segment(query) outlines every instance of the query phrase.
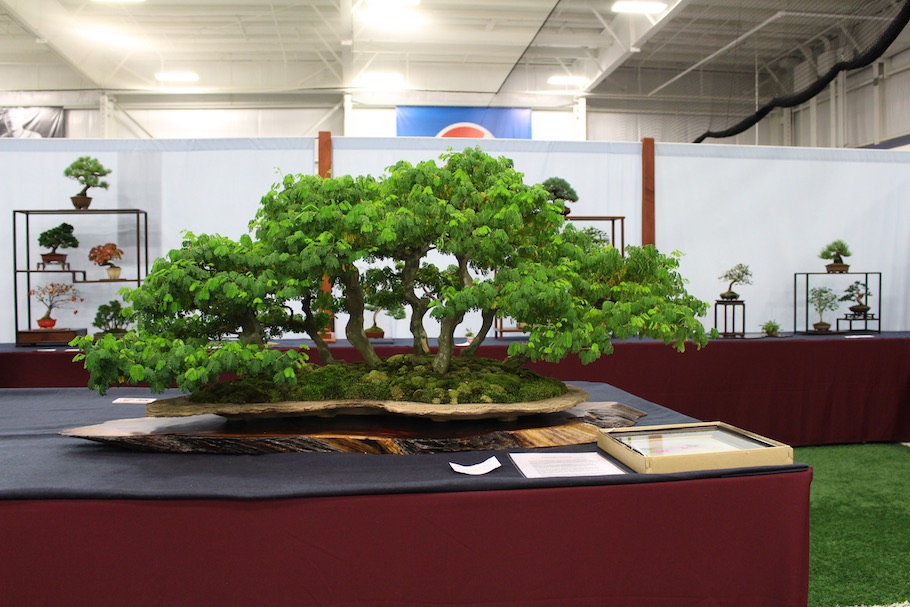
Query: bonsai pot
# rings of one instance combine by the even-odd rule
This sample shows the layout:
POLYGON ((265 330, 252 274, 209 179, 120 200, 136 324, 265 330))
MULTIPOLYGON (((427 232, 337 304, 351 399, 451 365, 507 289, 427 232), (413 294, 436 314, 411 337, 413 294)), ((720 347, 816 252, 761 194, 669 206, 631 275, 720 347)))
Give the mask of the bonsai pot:
POLYGON ((813 323, 813 328, 818 332, 830 332, 830 323, 824 322, 813 323))
POLYGON ((739 294, 731 290, 720 294, 720 299, 730 301, 739 299, 739 294))
POLYGON ((41 253, 42 262, 46 265, 53 264, 58 264, 62 265, 66 262, 67 254, 57 253, 41 253))
POLYGON ((856 315, 865 316, 868 311, 870 310, 870 306, 861 304, 856 304, 858 305, 853 305, 849 307, 850 311, 856 315))
POLYGON ((50 318, 41 318, 36 321, 39 327, 46 329, 53 328, 56 323, 56 319, 50 318))
POLYGON ((75 208, 80 209, 88 209, 92 201, 92 197, 86 196, 80 196, 72 196, 71 200, 75 208))
POLYGON ((365 331, 366 336, 370 339, 380 339, 384 337, 384 331, 382 328, 374 326, 367 329, 365 331))
POLYGON ((117 266, 110 266, 105 269, 110 280, 119 280, 121 273, 121 267, 117 266))
POLYGON ((826 271, 829 273, 847 273, 849 269, 849 265, 842 263, 832 263, 826 265, 826 271))

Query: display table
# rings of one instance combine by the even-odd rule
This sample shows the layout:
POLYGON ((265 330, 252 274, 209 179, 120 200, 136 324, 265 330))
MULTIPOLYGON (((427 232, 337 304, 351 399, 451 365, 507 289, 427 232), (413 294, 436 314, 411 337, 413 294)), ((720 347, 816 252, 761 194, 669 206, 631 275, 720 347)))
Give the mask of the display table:
MULTIPOLYGON (((55 434, 63 428, 120 417, 141 417, 142 405, 110 405, 117 396, 143 396, 146 391, 119 389, 102 398, 82 388, 0 390, 0 521, 3 598, 12 605, 51 605, 90 602, 97 605, 495 605, 670 605, 805 606, 807 598, 810 469, 801 465, 678 474, 536 479, 523 478, 504 452, 482 451, 414 456, 300 453, 253 456, 147 454, 116 449, 55 434), (448 463, 475 464, 495 454, 503 466, 480 478, 453 473, 448 463)), ((592 393, 592 400, 617 400, 648 413, 638 425, 691 421, 687 417, 604 384, 573 382, 592 393)), ((593 452, 594 444, 559 449, 593 452)))

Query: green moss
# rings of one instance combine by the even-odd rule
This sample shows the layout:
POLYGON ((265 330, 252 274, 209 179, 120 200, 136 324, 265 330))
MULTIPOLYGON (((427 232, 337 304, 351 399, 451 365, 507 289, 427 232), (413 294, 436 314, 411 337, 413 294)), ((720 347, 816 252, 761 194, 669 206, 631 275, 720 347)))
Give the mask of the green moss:
POLYGON ((563 383, 555 379, 543 377, 527 369, 514 370, 506 369, 499 361, 475 358, 458 358, 453 360, 448 373, 439 376, 432 371, 432 358, 412 355, 396 355, 383 362, 380 367, 372 369, 361 363, 350 363, 308 368, 300 373, 297 386, 277 386, 264 381, 238 380, 211 385, 193 395, 193 400, 200 402, 273 402, 287 400, 363 399, 390 400, 453 404, 478 402, 493 403, 507 403, 539 400, 564 394, 567 390, 563 383))

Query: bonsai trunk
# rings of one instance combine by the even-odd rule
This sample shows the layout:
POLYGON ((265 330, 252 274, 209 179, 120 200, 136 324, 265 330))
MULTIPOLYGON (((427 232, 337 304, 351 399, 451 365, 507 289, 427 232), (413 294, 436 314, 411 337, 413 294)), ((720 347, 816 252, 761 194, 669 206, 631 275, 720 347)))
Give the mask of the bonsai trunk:
POLYGON ((45 314, 39 319, 41 320, 47 320, 51 318, 51 313, 53 308, 49 306, 46 310, 45 314))
POLYGON ((465 357, 471 357, 475 355, 480 345, 484 340, 493 324, 495 317, 495 311, 491 310, 484 310, 482 314, 482 324, 477 334, 468 346, 468 347, 463 350, 461 355, 465 357))
POLYGON ((77 196, 86 197, 90 186, 86 185, 82 188, 82 189, 77 196))
POLYGON ((306 297, 301 300, 301 306, 304 313, 303 325, 303 329, 313 340, 316 345, 317 351, 324 365, 335 364, 336 362, 332 355, 329 347, 322 336, 321 330, 317 325, 311 306, 311 297, 306 297))
POLYGON ((429 301, 424 298, 418 297, 416 293, 417 274, 421 256, 427 252, 423 250, 406 259, 402 271, 402 281, 403 297, 412 310, 409 325, 413 338, 413 348, 416 355, 429 355, 430 351, 427 334, 422 321, 428 309, 429 301))
POLYGON ((352 345, 363 357, 368 367, 376 367, 381 363, 381 359, 375 351, 371 343, 364 333, 364 306, 365 302, 359 272, 354 268, 343 271, 340 277, 345 287, 345 294, 349 316, 349 320, 345 328, 345 334, 352 345))
POLYGON ((244 344, 265 345, 266 341, 262 326, 255 314, 249 311, 242 320, 241 325, 241 332, 239 336, 240 342, 244 344))
MULTIPOLYGON (((461 323, 464 317, 464 313, 460 313, 455 316, 445 316, 441 322, 440 333, 438 341, 438 350, 433 362, 433 367, 434 371, 440 374, 444 374, 448 372, 451 361, 454 351, 454 332, 457 325, 461 323)), ((459 267, 459 275, 462 288, 471 285, 473 281, 467 268, 468 260, 467 256, 458 257, 459 267)))

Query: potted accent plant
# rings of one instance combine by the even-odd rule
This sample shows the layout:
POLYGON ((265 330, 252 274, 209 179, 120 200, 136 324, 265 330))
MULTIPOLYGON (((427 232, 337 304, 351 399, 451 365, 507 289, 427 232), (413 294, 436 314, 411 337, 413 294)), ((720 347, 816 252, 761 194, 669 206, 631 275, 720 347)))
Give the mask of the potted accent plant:
POLYGON ((828 273, 846 273, 849 269, 849 265, 844 263, 843 258, 851 256, 851 253, 847 244, 842 240, 835 240, 824 247, 820 253, 819 257, 826 260, 831 260, 831 263, 826 265, 826 269, 828 273))
MULTIPOLYGON (((556 201, 560 200, 567 203, 578 201, 578 195, 569 183, 564 179, 560 177, 550 177, 541 183, 542 187, 549 192, 551 200, 556 201)), ((563 213, 567 216, 571 213, 567 205, 563 213)))
POLYGON ((830 323, 825 322, 823 316, 825 311, 834 311, 838 309, 838 298, 834 291, 828 287, 815 287, 810 290, 809 298, 809 302, 820 315, 820 321, 813 324, 814 329, 819 332, 828 332, 830 329, 830 323))
POLYGON ((100 305, 97 311, 93 323, 101 331, 95 334, 95 338, 99 338, 109 333, 119 337, 123 336, 128 330, 130 323, 129 319, 123 315, 124 308, 119 300, 111 300, 109 303, 100 305))
POLYGON ((718 279, 730 282, 727 291, 720 294, 721 299, 726 300, 735 300, 739 299, 739 294, 733 291, 733 286, 737 284, 752 285, 752 274, 748 266, 740 263, 723 273, 718 279))
POLYGON ((43 264, 56 264, 65 265, 67 254, 57 252, 57 248, 75 248, 79 246, 79 240, 73 235, 74 227, 66 222, 39 234, 38 241, 40 246, 51 249, 50 253, 42 253, 41 255, 43 264))
POLYGON ((870 306, 867 305, 868 297, 874 294, 868 289, 868 285, 860 281, 856 281, 845 289, 845 294, 838 300, 843 302, 852 301, 857 302, 848 308, 856 315, 863 317, 868 313, 870 306))
POLYGON ((114 243, 107 243, 105 244, 96 246, 91 249, 88 255, 89 260, 100 266, 106 266, 109 280, 116 280, 120 278, 121 268, 113 263, 112 260, 120 260, 124 252, 114 243))
POLYGON ((87 195, 89 189, 95 187, 107 189, 110 183, 101 179, 109 174, 111 170, 106 168, 95 158, 88 156, 80 156, 64 170, 64 175, 79 182, 82 188, 78 194, 70 198, 77 209, 85 209, 90 206, 92 198, 87 195))
MULTIPOLYGON (((74 285, 67 283, 50 283, 47 285, 38 287, 29 291, 29 296, 33 297, 39 302, 45 305, 46 309, 45 314, 36 321, 40 328, 52 328, 56 323, 56 319, 51 317, 53 310, 57 309, 66 308, 84 300, 78 290, 74 285)), ((75 309, 74 314, 79 313, 75 309)))
POLYGON ((772 337, 778 337, 780 330, 780 325, 773 320, 769 320, 763 324, 761 328, 765 336, 772 337))

